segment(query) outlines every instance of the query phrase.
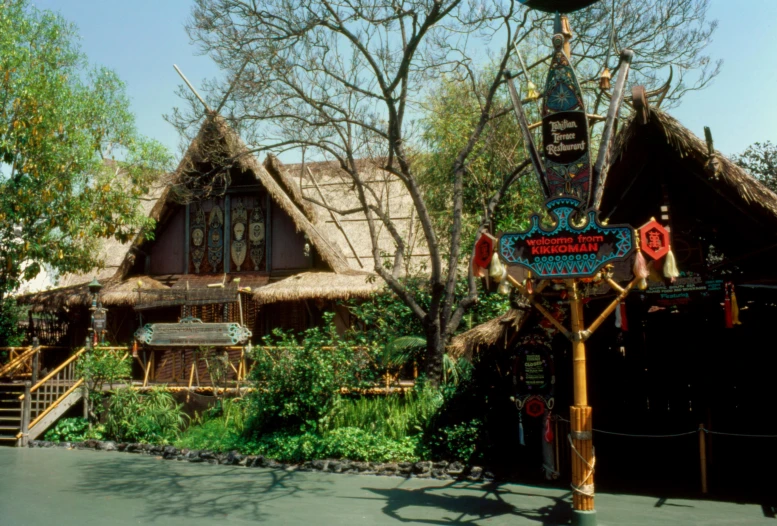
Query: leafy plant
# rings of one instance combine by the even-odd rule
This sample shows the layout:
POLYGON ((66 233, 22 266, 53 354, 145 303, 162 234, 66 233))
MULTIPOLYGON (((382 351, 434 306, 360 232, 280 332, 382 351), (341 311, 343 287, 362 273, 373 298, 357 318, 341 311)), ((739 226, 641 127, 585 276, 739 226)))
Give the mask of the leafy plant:
POLYGON ((113 392, 109 399, 107 408, 104 414, 105 421, 106 435, 118 441, 131 442, 162 443, 170 443, 178 437, 188 418, 182 411, 182 405, 177 403, 171 394, 162 388, 153 389, 144 394, 132 388, 122 388, 113 392))
POLYGON ((95 421, 98 417, 94 408, 99 407, 104 397, 103 387, 107 383, 112 390, 114 383, 129 382, 131 375, 131 359, 125 352, 96 347, 85 352, 76 362, 76 375, 83 377, 88 390, 88 415, 95 421))
POLYGON ((397 395, 372 397, 363 397, 356 399, 338 399, 329 414, 320 421, 321 429, 326 432, 332 432, 342 428, 357 428, 368 432, 373 435, 379 435, 396 440, 400 440, 422 433, 432 418, 443 404, 443 398, 439 391, 429 387, 416 392, 409 392, 402 396, 397 395))
MULTIPOLYGON (((15 298, 4 298, 0 303, 0 346, 5 347, 13 347, 22 345, 24 338, 24 332, 20 327, 19 322, 23 320, 26 308, 17 304, 15 298)), ((0 358, 4 358, 1 354, 0 358)), ((0 360, 0 364, 4 360, 0 360)))
POLYGON ((353 348, 355 342, 349 338, 343 338, 338 335, 332 321, 332 314, 325 314, 324 326, 307 329, 299 341, 290 333, 275 331, 271 337, 265 339, 266 347, 257 347, 251 356, 255 362, 250 378, 256 388, 250 395, 251 428, 262 433, 283 429, 314 429, 318 420, 329 411, 341 388, 358 385, 369 359, 358 350, 353 348))
POLYGON ((458 460, 466 463, 474 460, 479 453, 478 444, 481 439, 483 428, 483 422, 478 419, 473 419, 467 422, 443 427, 435 431, 431 436, 428 443, 431 453, 437 457, 446 458, 452 460, 458 460))
POLYGON ((90 439, 102 440, 104 437, 104 426, 94 426, 90 429, 88 420, 80 417, 73 418, 65 418, 58 421, 53 428, 49 429, 44 436, 45 440, 56 442, 75 442, 90 439))

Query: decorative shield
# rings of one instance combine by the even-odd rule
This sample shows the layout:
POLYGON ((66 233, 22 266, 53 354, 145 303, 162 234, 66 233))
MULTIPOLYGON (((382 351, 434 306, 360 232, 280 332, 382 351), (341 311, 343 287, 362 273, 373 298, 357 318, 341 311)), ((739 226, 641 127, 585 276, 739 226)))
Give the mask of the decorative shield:
POLYGON ((200 203, 198 203, 191 224, 191 258, 195 269, 195 273, 199 273, 200 269, 205 253, 205 247, 206 223, 205 214, 200 203))
POLYGON ((259 266, 262 262, 265 254, 265 240, 266 238, 264 213, 261 208, 257 205, 251 213, 249 228, 250 253, 251 259, 254 264, 254 270, 260 270, 259 266))
POLYGON ((217 272, 223 259, 223 244, 224 246, 223 232, 224 222, 222 210, 219 206, 214 204, 210 213, 208 225, 209 229, 208 236, 208 261, 212 272, 217 272))
POLYGON ((640 229, 641 250, 655 260, 659 259, 666 255, 670 249, 670 239, 669 232, 659 223, 653 219, 640 229))
POLYGON ((240 200, 232 210, 232 229, 233 237, 231 245, 231 257, 236 266, 236 270, 240 271, 242 266, 245 261, 247 253, 247 247, 246 232, 248 220, 247 210, 240 200))

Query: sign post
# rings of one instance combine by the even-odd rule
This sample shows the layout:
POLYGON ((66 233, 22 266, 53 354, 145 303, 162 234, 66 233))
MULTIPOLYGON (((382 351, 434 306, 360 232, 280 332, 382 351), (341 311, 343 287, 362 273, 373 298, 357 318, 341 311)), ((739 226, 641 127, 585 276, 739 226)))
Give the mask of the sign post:
MULTIPOLYGON (((593 178, 588 117, 581 89, 569 58, 568 43, 561 18, 557 13, 556 32, 552 39, 554 49, 545 87, 542 110, 543 161, 534 162, 535 168, 541 170, 542 186, 548 199, 546 204, 552 223, 544 227, 541 217, 535 214, 530 219, 531 225, 527 231, 503 233, 499 238, 496 251, 501 261, 508 266, 517 266, 529 270, 531 278, 521 283, 508 273, 506 279, 557 329, 570 340, 572 346, 574 398, 570 411, 570 442, 572 449, 573 524, 595 526, 594 491, 595 460, 592 441, 592 411, 587 398, 586 341, 623 300, 640 279, 635 278, 624 288, 613 280, 613 264, 628 258, 636 248, 635 232, 630 225, 610 225, 600 222, 597 209, 586 209, 592 201, 593 178), (606 282, 616 294, 615 298, 587 328, 583 315, 583 295, 580 284, 606 282), (568 329, 542 304, 542 292, 551 282, 566 287, 571 323, 568 329), (540 281, 532 287, 531 279, 540 281)), ((527 6, 544 11, 569 12, 585 7, 597 0, 520 0, 527 6)), ((515 110, 523 129, 522 111, 515 110)), ((521 105, 513 92, 514 104, 521 105)), ((624 68, 623 83, 629 68, 624 68)), ((526 142, 531 145, 531 137, 527 135, 526 142)))

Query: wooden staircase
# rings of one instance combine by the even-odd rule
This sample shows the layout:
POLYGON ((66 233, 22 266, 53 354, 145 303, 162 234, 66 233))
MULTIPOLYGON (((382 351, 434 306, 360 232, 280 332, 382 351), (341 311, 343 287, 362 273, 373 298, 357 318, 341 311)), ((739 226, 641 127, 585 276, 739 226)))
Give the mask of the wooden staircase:
POLYGON ((82 348, 42 378, 38 380, 40 346, 31 346, 15 356, 4 366, 0 367, 0 445, 26 446, 29 440, 36 439, 71 407, 83 398, 83 379, 76 377, 76 362, 86 349, 82 348))
POLYGON ((25 393, 25 387, 23 383, 19 382, 4 382, 0 384, 0 445, 16 445, 18 440, 17 434, 21 432, 22 409, 22 405, 19 400, 19 396, 25 393))

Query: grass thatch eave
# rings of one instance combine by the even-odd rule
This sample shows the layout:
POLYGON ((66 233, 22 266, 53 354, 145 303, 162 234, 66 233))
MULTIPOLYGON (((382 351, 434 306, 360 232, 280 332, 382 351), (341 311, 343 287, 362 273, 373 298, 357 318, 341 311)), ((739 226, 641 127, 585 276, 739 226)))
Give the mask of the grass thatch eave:
POLYGON ((266 304, 287 301, 300 301, 312 299, 339 300, 347 300, 357 298, 366 298, 384 289, 384 284, 382 280, 373 274, 356 272, 339 274, 330 272, 305 272, 262 287, 253 292, 253 297, 259 304, 266 304))
POLYGON ((457 360, 464 359, 472 361, 474 354, 483 348, 490 347, 502 342, 506 346, 508 334, 519 331, 528 318, 529 308, 512 308, 504 314, 490 320, 454 337, 448 346, 446 351, 449 356, 457 360))
POLYGON ((636 148, 648 134, 659 134, 681 159, 691 159, 697 167, 696 174, 704 178, 704 182, 712 186, 721 194, 741 208, 752 212, 772 225, 777 226, 777 195, 735 163, 717 151, 710 157, 706 141, 697 136, 668 114, 656 109, 651 109, 649 122, 643 125, 635 115, 629 120, 617 137, 613 147, 611 177, 620 172, 627 177, 636 176, 640 171, 635 167, 623 166, 621 162, 631 148, 636 148))

